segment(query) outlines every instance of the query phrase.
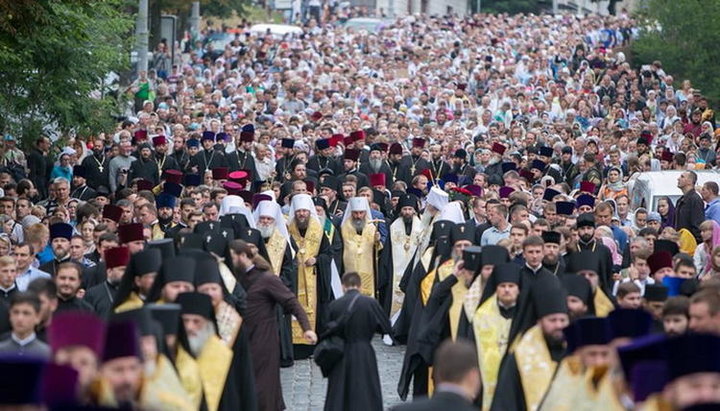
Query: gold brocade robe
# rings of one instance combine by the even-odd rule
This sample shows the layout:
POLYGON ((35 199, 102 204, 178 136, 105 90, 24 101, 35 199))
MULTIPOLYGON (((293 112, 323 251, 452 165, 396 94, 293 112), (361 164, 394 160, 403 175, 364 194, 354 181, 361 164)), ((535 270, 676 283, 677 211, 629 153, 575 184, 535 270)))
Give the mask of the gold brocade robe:
POLYGON ((574 393, 579 390, 584 378, 583 372, 584 370, 579 357, 575 355, 570 355, 561 361, 557 372, 539 409, 542 411, 568 411, 573 410, 574 394, 568 391, 571 386, 574 393))
POLYGON ((490 298, 483 303, 476 311, 472 320, 482 382, 483 396, 483 410, 489 410, 492 403, 492 399, 496 388, 501 360, 504 356, 507 348, 512 318, 507 319, 502 316, 497 302, 497 298, 494 293, 490 298))
POLYGON ((266 248, 274 274, 279 277, 281 271, 287 245, 287 241, 280 232, 276 228, 266 243, 266 248))
MULTIPOLYGON (((165 233, 160 227, 160 223, 157 223, 151 226, 151 239, 153 240, 157 240, 164 239, 166 234, 165 233)), ((169 228, 173 228, 178 225, 176 224, 178 223, 172 222, 171 222, 169 228)))
POLYGON ((142 388, 141 403, 143 409, 156 409, 193 410, 191 399, 183 387, 177 374, 171 363, 163 354, 158 356, 154 373, 146 378, 145 383, 142 388))
POLYGON ((178 348, 176 359, 176 366, 180 380, 184 388, 189 395, 194 409, 199 409, 204 398, 208 411, 217 411, 225 386, 226 379, 233 360, 233 352, 217 335, 211 335, 205 343, 199 356, 195 358, 182 347, 178 348))
POLYGON ((621 403, 619 399, 619 395, 613 383, 614 381, 613 375, 606 365, 587 369, 583 375, 580 383, 574 391, 574 399, 569 409, 573 411, 624 411, 625 407, 621 403))
POLYGON ((375 234, 377 231, 376 225, 370 223, 366 224, 362 234, 358 234, 356 230, 352 225, 349 218, 341 227, 341 232, 344 246, 343 253, 343 262, 345 272, 357 272, 361 279, 361 294, 375 298, 376 282, 375 276, 376 262, 376 251, 380 249, 380 245, 376 248, 375 234))
MULTIPOLYGON (((304 237, 301 236, 296 224, 294 221, 289 225, 288 230, 298 247, 297 255, 297 265, 298 269, 297 274, 298 281, 297 288, 297 297, 300 304, 306 312, 312 330, 315 331, 317 323, 317 305, 318 301, 317 276, 316 266, 306 266, 305 261, 311 258, 317 258, 319 253, 324 233, 319 221, 311 217, 304 237)), ((292 324, 292 336, 293 344, 308 344, 307 340, 303 337, 304 332, 298 321, 293 317, 292 324)))
POLYGON ((535 325, 526 332, 520 340, 514 352, 517 367, 520 377, 527 411, 533 411, 537 410, 552 381, 558 364, 552 360, 549 350, 541 329, 539 325, 535 325))
MULTIPOLYGON (((460 280, 451 287, 452 300, 448 314, 452 341, 456 341, 461 315, 463 310, 465 297, 468 289, 464 281, 460 280)), ((441 282, 448 278, 453 272, 455 262, 451 259, 444 263, 445 269, 441 270, 438 270, 438 282, 441 282), (447 270, 449 262, 449 270, 447 270)))
POLYGON ((226 344, 231 349, 234 345, 238 334, 242 325, 243 320, 234 307, 222 300, 215 309, 216 319, 218 327, 218 333, 220 337, 226 344))
POLYGON ((404 273, 409 265, 416 261, 415 256, 422 231, 422 224, 418 218, 414 217, 412 222, 410 235, 406 234, 405 224, 402 218, 398 218, 390 227, 390 242, 392 254, 393 269, 392 288, 392 301, 390 313, 390 318, 392 318, 401 310, 404 298, 404 294, 400 288, 400 282, 404 273))
POLYGON ((615 307, 611 301, 600 288, 597 288, 594 294, 593 299, 594 304, 595 308, 595 313, 597 317, 607 317, 610 312, 613 311, 615 307))
POLYGON ((127 300, 126 300, 115 308, 114 311, 116 313, 142 308, 144 302, 137 293, 133 291, 130 295, 127 300))

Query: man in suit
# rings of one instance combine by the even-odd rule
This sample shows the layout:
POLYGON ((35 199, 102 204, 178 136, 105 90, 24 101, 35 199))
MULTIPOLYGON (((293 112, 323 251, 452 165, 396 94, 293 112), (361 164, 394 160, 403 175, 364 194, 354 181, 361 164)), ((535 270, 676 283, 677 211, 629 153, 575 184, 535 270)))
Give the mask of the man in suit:
POLYGON ((476 351, 470 342, 462 340, 455 342, 448 339, 435 351, 434 372, 435 390, 432 397, 411 403, 398 406, 392 410, 397 411, 420 411, 443 410, 465 411, 476 410, 472 402, 479 392, 481 385, 480 373, 476 351))

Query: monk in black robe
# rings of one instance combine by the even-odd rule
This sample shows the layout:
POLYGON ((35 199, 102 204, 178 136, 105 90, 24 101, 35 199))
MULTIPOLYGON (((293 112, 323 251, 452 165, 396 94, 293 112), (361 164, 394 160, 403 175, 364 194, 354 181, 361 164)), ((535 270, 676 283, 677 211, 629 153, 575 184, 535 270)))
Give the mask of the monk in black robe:
POLYGON ((343 327, 342 336, 345 343, 343 357, 329 372, 325 411, 340 410, 350 411, 354 410, 361 411, 383 410, 383 404, 377 365, 377 360, 371 341, 375 333, 391 334, 391 327, 388 318, 377 301, 370 297, 360 295, 360 276, 356 273, 348 273, 343 278, 343 287, 345 295, 329 304, 329 321, 337 321, 347 310, 352 303, 351 314, 343 327))
POLYGON ((214 140, 203 135, 202 144, 204 149, 202 150, 192 157, 189 163, 189 167, 193 172, 198 173, 202 176, 208 171, 215 168, 227 167, 227 163, 226 158, 223 152, 219 151, 214 148, 214 140))
POLYGON ((153 186, 159 184, 160 175, 157 163, 152 156, 152 152, 149 145, 144 144, 139 147, 139 157, 131 163, 128 176, 128 182, 140 178, 151 182, 153 186))

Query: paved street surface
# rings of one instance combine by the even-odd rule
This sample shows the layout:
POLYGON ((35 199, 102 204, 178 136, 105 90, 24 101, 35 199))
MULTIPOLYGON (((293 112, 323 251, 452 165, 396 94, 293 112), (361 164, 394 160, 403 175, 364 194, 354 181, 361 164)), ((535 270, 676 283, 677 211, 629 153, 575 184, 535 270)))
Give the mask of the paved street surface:
MULTIPOLYGON (((284 399, 288 411, 313 411, 322 410, 324 403, 327 381, 323 378, 320 370, 312 360, 295 361, 294 367, 281 369, 281 376, 284 399)), ((385 408, 401 403, 396 389, 402 365, 405 346, 389 347, 382 343, 381 338, 377 337, 372 342, 377 355, 380 379, 385 408)))

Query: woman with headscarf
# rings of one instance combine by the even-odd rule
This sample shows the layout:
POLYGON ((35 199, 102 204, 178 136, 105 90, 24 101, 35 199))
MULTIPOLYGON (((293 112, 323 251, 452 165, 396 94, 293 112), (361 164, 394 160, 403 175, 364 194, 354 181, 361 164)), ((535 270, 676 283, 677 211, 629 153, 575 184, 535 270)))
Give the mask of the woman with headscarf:
POLYGON ((623 173, 620 167, 614 166, 608 170, 606 183, 600 190, 600 199, 604 201, 610 199, 614 199, 622 195, 628 195, 627 187, 623 180, 623 173))
POLYGON ((720 224, 713 220, 706 220, 699 226, 703 242, 697 247, 693 256, 694 261, 698 275, 701 278, 712 270, 712 260, 711 256, 714 249, 720 246, 720 224))
POLYGON ((656 211, 660 214, 661 218, 661 230, 667 227, 674 227, 675 213, 675 207, 671 199, 667 196, 663 196, 658 200, 657 209, 656 211))

